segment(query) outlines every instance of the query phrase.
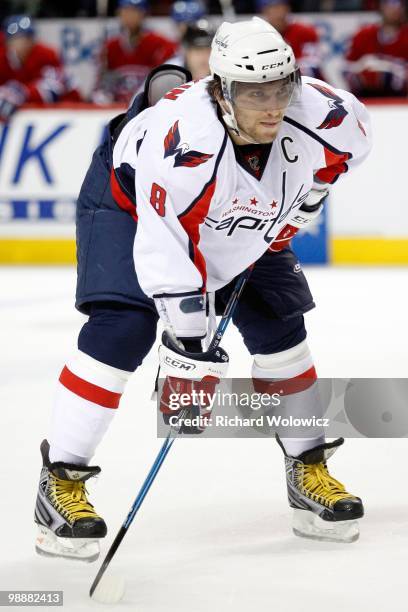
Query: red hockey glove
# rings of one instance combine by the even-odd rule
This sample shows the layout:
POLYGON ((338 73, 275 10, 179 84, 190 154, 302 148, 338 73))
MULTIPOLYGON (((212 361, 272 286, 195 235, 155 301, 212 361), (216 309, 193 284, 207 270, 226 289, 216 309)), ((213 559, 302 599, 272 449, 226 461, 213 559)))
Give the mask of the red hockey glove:
POLYGON ((279 252, 285 248, 300 229, 303 228, 319 216, 323 209, 324 201, 328 194, 328 188, 324 188, 322 189, 312 189, 306 200, 298 210, 296 215, 279 233, 268 250, 272 252, 279 252))
POLYGON ((227 353, 219 347, 210 352, 200 353, 192 353, 184 350, 177 341, 166 330, 162 337, 162 344, 159 349, 160 377, 165 379, 160 398, 160 409, 165 423, 177 427, 181 427, 181 432, 198 434, 203 432, 211 415, 216 386, 226 374, 229 360, 227 353), (179 422, 180 413, 184 410, 188 411, 183 423, 179 422))

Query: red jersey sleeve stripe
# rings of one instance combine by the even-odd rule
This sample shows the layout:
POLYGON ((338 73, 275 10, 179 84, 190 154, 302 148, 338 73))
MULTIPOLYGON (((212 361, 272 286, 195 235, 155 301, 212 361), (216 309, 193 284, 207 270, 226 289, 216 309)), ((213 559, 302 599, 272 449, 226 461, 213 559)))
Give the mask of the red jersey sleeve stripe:
POLYGON ((65 366, 62 371, 59 379, 60 383, 73 393, 84 399, 99 405, 103 407, 115 409, 118 408, 121 396, 123 394, 112 392, 87 381, 77 376, 73 373, 65 366))
POLYGON ((136 211, 136 204, 129 197, 121 187, 120 183, 116 175, 114 167, 112 168, 110 180, 111 190, 113 198, 120 208, 130 214, 135 221, 138 219, 136 211))
POLYGON ((203 188, 199 195, 190 205, 187 209, 178 216, 179 221, 186 232, 190 239, 189 249, 190 257, 200 273, 203 280, 202 292, 205 292, 207 277, 205 260, 198 247, 200 236, 199 229, 208 214, 210 206, 216 187, 216 180, 218 168, 224 153, 228 139, 227 133, 225 133, 222 145, 216 159, 213 172, 210 179, 203 188))
POLYGON ((350 154, 346 152, 344 153, 336 153, 325 147, 324 150, 326 165, 326 167, 318 170, 315 175, 320 181, 331 184, 335 183, 340 175, 348 171, 348 167, 346 161, 350 159, 350 154))
POLYGON ((189 237, 191 241, 190 250, 192 257, 194 263, 201 275, 203 280, 203 285, 205 288, 207 275, 205 260, 198 247, 200 239, 199 229, 207 215, 216 185, 216 178, 212 182, 207 185, 204 191, 189 212, 183 216, 179 217, 179 221, 189 237))

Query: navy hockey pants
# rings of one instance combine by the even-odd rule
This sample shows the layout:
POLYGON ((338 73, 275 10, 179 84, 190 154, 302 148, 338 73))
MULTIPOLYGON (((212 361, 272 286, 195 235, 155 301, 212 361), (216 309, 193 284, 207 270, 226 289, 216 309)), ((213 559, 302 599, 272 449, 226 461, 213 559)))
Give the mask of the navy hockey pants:
MULTIPOLYGON (((96 151, 81 189, 77 205, 77 247, 78 273, 76 297, 76 307, 90 317, 79 334, 78 348, 96 359, 113 367, 128 371, 134 371, 149 352, 155 340, 158 317, 153 301, 144 294, 138 282, 133 257, 133 245, 137 225, 131 216, 116 204, 110 190, 111 151, 109 142, 105 141, 96 151)), ((292 250, 288 248, 279 253, 265 253, 257 262, 233 317, 233 322, 237 326, 250 353, 270 354, 289 349, 305 339, 306 335, 303 314, 315 306, 305 277, 292 250)), ((216 309, 219 314, 223 311, 234 282, 216 292, 216 309)))

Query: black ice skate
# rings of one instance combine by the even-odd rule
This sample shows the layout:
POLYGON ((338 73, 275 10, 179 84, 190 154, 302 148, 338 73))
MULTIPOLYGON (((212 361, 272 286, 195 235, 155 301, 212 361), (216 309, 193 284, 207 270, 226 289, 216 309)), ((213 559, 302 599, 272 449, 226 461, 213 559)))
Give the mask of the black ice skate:
POLYGON ((42 555, 72 558, 90 562, 96 560, 99 555, 99 538, 106 536, 107 530, 105 522, 95 511, 86 496, 85 481, 91 477, 96 476, 100 471, 99 467, 84 466, 60 462, 50 463, 49 458, 49 443, 44 439, 40 448, 43 460, 43 464, 36 503, 34 520, 39 526, 39 531, 36 542, 36 551, 42 555))
POLYGON ((323 444, 302 453, 297 457, 292 457, 287 455, 280 439, 276 436, 278 442, 284 452, 289 505, 294 509, 293 530, 296 535, 324 541, 352 542, 358 539, 359 535, 357 519, 362 517, 364 513, 363 505, 361 499, 347 492, 344 486, 330 475, 327 468, 326 462, 344 441, 342 438, 330 443, 323 444))

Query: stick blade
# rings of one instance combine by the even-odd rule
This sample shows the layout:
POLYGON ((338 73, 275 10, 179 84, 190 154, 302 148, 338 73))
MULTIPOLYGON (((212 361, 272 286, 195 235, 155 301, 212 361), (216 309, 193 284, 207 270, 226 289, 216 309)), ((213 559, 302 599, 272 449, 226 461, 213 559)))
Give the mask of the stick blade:
POLYGON ((91 596, 91 598, 99 603, 110 605, 117 603, 123 598, 125 591, 125 579, 121 576, 114 575, 110 576, 104 576, 99 582, 91 596))

